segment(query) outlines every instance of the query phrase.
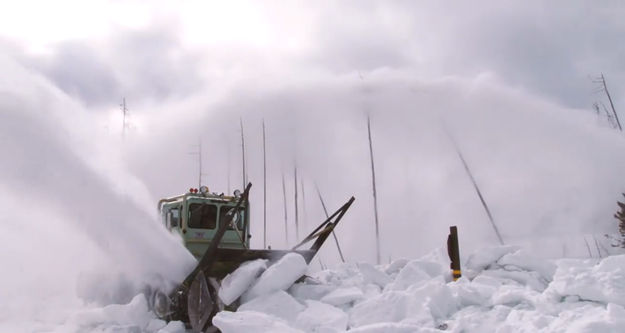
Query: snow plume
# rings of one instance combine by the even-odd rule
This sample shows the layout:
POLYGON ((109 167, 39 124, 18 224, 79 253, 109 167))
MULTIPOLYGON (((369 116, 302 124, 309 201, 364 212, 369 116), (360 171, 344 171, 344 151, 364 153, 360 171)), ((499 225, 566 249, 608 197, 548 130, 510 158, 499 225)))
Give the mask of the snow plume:
POLYGON ((63 322, 69 313, 82 305, 77 295, 88 296, 87 302, 128 302, 149 279, 178 280, 193 261, 178 241, 160 228, 156 219, 152 200, 140 181, 126 172, 118 155, 107 147, 101 132, 79 105, 37 75, 4 58, 0 58, 0 68, 4 74, 0 82, 0 146, 4 156, 0 161, 0 240, 4 249, 0 252, 2 271, 0 293, 0 322, 10 331, 50 330, 49 324, 63 322), (19 325, 33 325, 26 328, 19 325))
MULTIPOLYGON (((285 247, 282 174, 286 179, 289 245, 293 246, 295 238, 293 191, 294 165, 298 168, 300 239, 325 218, 315 190, 316 182, 330 211, 336 209, 353 194, 357 200, 336 230, 347 259, 369 261, 375 259, 373 214, 366 123, 366 115, 370 114, 377 176, 383 259, 415 256, 444 245, 449 225, 459 225, 462 252, 487 244, 494 245, 498 242, 486 215, 446 132, 456 141, 477 181, 506 243, 527 245, 547 256, 588 256, 583 235, 615 232, 616 225, 612 217, 622 190, 621 171, 625 165, 625 141, 619 133, 602 125, 591 111, 564 107, 502 82, 496 75, 487 73, 474 77, 415 78, 409 72, 381 69, 364 75, 357 73, 339 75, 323 72, 302 72, 290 83, 292 76, 274 78, 265 85, 263 79, 247 77, 234 84, 228 92, 164 104, 149 110, 141 120, 142 129, 133 133, 129 145, 129 165, 145 182, 152 192, 162 196, 178 192, 197 183, 197 160, 188 154, 199 136, 203 140, 204 158, 203 181, 218 193, 241 187, 241 161, 239 117, 243 118, 246 140, 248 179, 254 183, 251 195, 253 246, 262 246, 262 123, 264 118, 267 130, 268 192, 268 242, 274 248, 285 247), (145 164, 163 157, 167 157, 158 163, 145 164)), ((321 252, 322 261, 336 263, 339 255, 330 239, 321 252)))

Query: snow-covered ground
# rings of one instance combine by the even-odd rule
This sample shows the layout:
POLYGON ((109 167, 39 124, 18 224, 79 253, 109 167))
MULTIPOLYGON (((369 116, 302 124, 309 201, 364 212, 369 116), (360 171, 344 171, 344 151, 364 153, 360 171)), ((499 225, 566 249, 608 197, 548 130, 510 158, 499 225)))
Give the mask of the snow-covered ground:
MULTIPOLYGON (((336 268, 307 274, 303 282, 293 283, 303 273, 301 256, 290 255, 265 270, 265 261, 249 263, 230 276, 224 295, 230 299, 243 295, 244 302, 237 312, 222 311, 214 318, 214 322, 224 333, 243 332, 520 332, 622 332, 625 325, 625 255, 614 255, 599 259, 566 259, 550 260, 533 257, 521 248, 513 246, 482 248, 469 256, 463 264, 463 277, 457 281, 452 280, 445 251, 441 248, 420 259, 398 259, 386 265, 374 266, 367 263, 347 263, 336 268)), ((181 322, 164 323, 149 312, 143 295, 137 295, 129 304, 90 308, 74 314, 54 332, 186 332, 181 322)))

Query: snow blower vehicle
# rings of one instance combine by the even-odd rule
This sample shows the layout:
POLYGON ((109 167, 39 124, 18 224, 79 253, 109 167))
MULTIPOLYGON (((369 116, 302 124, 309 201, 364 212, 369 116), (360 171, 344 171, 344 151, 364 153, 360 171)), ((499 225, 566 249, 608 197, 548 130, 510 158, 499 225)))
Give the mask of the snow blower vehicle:
MULTIPOLYGON (((160 318, 168 321, 177 320, 182 321, 195 332, 205 332, 212 329, 212 317, 225 308, 218 296, 220 282, 224 277, 235 270, 243 263, 250 260, 263 259, 274 262, 291 252, 301 254, 308 264, 340 221, 353 202, 352 197, 300 242, 290 250, 250 249, 250 214, 249 193, 252 183, 248 183, 243 193, 237 190, 231 196, 209 192, 208 187, 203 186, 198 189, 192 189, 186 194, 160 200, 158 205, 165 227, 172 232, 179 233, 186 247, 198 260, 197 266, 182 282, 169 293, 159 291, 153 294, 150 301, 154 313, 160 318), (299 249, 308 242, 313 242, 309 249, 299 249)), ((236 302, 227 309, 236 310, 236 302)))

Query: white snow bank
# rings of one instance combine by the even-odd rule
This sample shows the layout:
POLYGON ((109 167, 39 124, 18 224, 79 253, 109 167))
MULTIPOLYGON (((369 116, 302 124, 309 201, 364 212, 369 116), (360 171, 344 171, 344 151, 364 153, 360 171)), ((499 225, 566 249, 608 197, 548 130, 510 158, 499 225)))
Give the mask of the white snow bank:
POLYGON ((305 259, 300 255, 296 253, 288 253, 264 271, 260 277, 250 289, 241 296, 243 303, 260 296, 272 293, 279 290, 286 290, 296 281, 306 273, 307 267, 305 259))
POLYGON ((250 261, 243 264, 233 272, 229 274, 221 281, 221 285, 218 293, 219 297, 225 305, 230 305, 244 293, 254 282, 257 278, 267 267, 266 262, 268 261, 259 258, 258 260, 250 261))
POLYGON ((618 255, 605 258, 597 264, 595 260, 560 260, 557 265, 557 269, 553 281, 546 290, 546 294, 556 298, 561 298, 570 295, 578 296, 583 300, 595 301, 605 303, 615 303, 625 307, 625 255, 618 255))

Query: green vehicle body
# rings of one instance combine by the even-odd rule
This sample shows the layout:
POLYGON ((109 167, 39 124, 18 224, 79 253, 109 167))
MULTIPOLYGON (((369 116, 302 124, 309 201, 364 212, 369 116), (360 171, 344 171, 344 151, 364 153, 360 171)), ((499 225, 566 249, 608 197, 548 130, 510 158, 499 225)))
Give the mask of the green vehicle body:
MULTIPOLYGON (((171 198, 159 200, 159 209, 161 214, 162 222, 167 229, 180 235, 185 246, 195 258, 200 259, 206 251, 217 230, 218 222, 225 213, 236 206, 238 197, 206 192, 202 193, 195 193, 191 192, 171 198)), ((229 249, 249 249, 250 242, 249 203, 239 208, 237 222, 228 227, 220 243, 218 248, 229 249)))

